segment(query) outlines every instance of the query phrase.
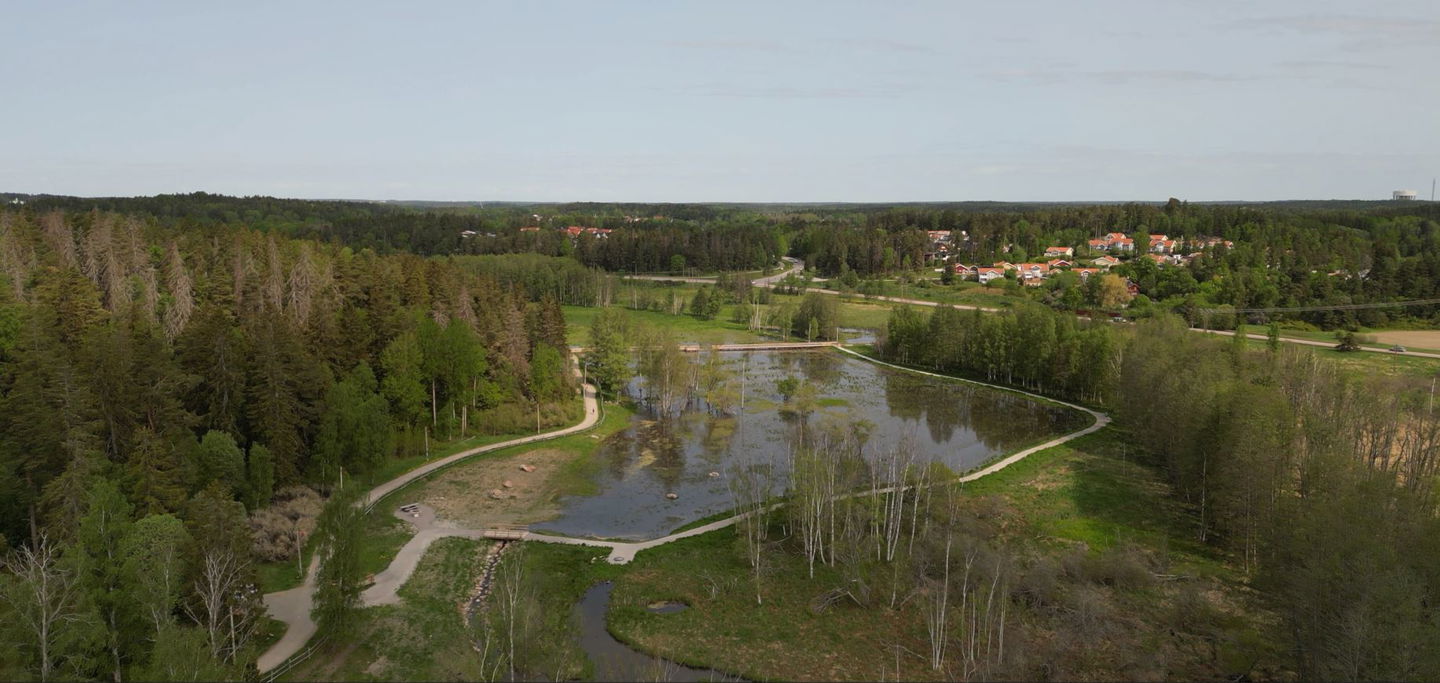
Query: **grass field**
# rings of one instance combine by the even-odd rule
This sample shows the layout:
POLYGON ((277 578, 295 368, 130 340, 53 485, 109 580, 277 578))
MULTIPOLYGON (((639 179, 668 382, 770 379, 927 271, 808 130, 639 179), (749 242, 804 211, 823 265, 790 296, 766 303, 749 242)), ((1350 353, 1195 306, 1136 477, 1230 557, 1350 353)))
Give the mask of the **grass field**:
POLYGON ((459 604, 467 598, 480 571, 481 559, 489 542, 457 538, 444 538, 431 545, 411 578, 398 592, 403 601, 398 605, 360 609, 354 635, 323 648, 285 676, 284 680, 479 680, 479 666, 458 609, 459 604))
MULTIPOLYGON (((625 309, 631 320, 639 324, 672 329, 681 343, 718 344, 741 343, 763 341, 764 337, 750 331, 743 325, 729 321, 730 307, 726 307, 715 320, 705 320, 686 314, 679 315, 650 311, 640 311, 625 309)), ((567 325, 567 338, 571 344, 584 346, 589 343, 589 329, 601 308, 566 306, 563 309, 567 325)))

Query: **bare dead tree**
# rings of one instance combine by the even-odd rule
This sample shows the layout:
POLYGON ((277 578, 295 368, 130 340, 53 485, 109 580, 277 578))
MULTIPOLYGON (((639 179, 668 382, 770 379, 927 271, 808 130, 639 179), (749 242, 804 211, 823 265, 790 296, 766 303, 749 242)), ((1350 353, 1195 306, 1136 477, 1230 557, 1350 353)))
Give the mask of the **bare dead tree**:
POLYGON ((751 567, 757 605, 763 604, 761 581, 765 567, 772 481, 767 473, 761 472, 759 467, 751 462, 749 466, 739 465, 732 469, 728 482, 735 509, 740 515, 738 522, 740 537, 747 560, 751 567))
POLYGON ((164 317, 164 327, 166 336, 172 340, 180 334, 194 311, 195 305, 191 278, 177 245, 172 241, 168 250, 165 267, 166 284, 171 300, 164 317))
POLYGON ((318 281, 318 276, 308 243, 301 242, 297 258, 291 268, 287 286, 287 303, 290 315, 295 322, 303 326, 310 319, 318 281))
POLYGON ((273 235, 267 237, 266 246, 266 275, 263 283, 262 294, 265 304, 273 310, 281 310, 284 302, 285 280, 282 260, 278 245, 273 235))
POLYGON ((249 560, 228 549, 216 548, 206 552, 202 559, 201 570, 193 588, 196 599, 196 606, 187 605, 186 611, 193 620, 205 629, 212 656, 233 663, 253 635, 255 622, 258 616, 256 605, 258 598, 254 586, 245 581, 249 560))
POLYGON ((39 661, 40 681, 48 681, 53 671, 54 650, 64 624, 80 621, 82 617, 77 605, 76 584, 72 575, 60 566, 60 549, 42 533, 33 545, 20 548, 11 556, 0 562, 0 567, 13 576, 10 580, 0 582, 0 593, 18 621, 32 638, 39 661))
POLYGON ((942 576, 938 583, 934 582, 926 589, 928 600, 925 609, 925 622, 930 644, 930 663, 932 670, 939 671, 944 666, 946 646, 948 642, 949 604, 949 580, 951 551, 953 538, 947 534, 944 557, 942 576))

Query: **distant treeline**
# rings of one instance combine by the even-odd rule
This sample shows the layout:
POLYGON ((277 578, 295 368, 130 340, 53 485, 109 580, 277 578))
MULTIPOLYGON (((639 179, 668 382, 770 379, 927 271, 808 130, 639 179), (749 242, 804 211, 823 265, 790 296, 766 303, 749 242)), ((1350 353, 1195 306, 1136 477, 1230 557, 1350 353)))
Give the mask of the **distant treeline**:
MULTIPOLYGON (((166 226, 241 226, 386 253, 402 250, 421 255, 533 253, 561 257, 617 273, 698 273, 763 269, 787 254, 803 258, 819 275, 875 278, 915 272, 937 265, 927 260, 938 251, 923 231, 951 230, 950 261, 975 265, 1040 260, 1049 246, 1084 247, 1088 240, 1108 232, 1164 234, 1173 239, 1217 238, 1234 242, 1234 248, 1204 248, 1205 255, 1186 266, 1159 266, 1139 258, 1116 269, 1139 285, 1136 313, 1176 311, 1198 324, 1199 310, 1226 306, 1237 309, 1318 306, 1440 298, 1440 206, 1429 202, 1287 202, 1252 204, 1192 204, 1173 199, 1165 203, 1073 204, 953 203, 885 205, 603 204, 409 204, 241 198, 196 194, 130 198, 30 197, 23 210, 37 216, 54 207, 76 212, 99 209, 151 216, 166 226), (570 236, 561 229, 572 226, 612 229, 608 237, 570 236)), ((1324 328, 1385 325, 1405 317, 1431 318, 1437 307, 1250 315, 1251 323, 1274 318, 1298 319, 1324 328)), ((1034 296, 1056 307, 1066 307, 1065 290, 1077 285, 1073 279, 1055 279, 1034 296)), ((1182 242, 1182 254, 1202 249, 1182 242)))

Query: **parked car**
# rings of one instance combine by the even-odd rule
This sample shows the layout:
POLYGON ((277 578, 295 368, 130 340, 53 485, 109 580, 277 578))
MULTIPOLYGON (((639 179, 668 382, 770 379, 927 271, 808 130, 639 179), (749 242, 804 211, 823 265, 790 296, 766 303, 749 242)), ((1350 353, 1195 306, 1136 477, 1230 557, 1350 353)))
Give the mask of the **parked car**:
POLYGON ((1394 353, 1406 353, 1406 347, 1399 345, 1395 345, 1391 347, 1388 350, 1394 353))

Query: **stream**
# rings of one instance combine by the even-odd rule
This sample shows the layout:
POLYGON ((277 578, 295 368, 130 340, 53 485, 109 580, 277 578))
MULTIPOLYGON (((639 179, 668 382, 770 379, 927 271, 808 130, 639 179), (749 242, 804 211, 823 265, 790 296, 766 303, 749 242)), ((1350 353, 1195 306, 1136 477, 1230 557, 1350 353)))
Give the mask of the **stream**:
POLYGON ((574 613, 580 624, 580 645, 594 666, 594 681, 737 681, 744 680, 712 670, 688 667, 636 651, 613 637, 606 628, 606 618, 613 584, 607 581, 592 586, 575 606, 574 613))

